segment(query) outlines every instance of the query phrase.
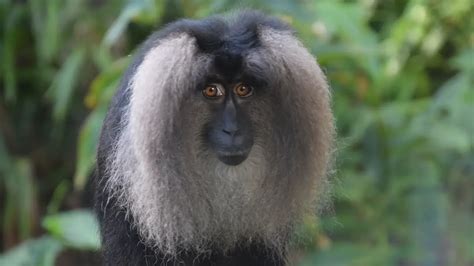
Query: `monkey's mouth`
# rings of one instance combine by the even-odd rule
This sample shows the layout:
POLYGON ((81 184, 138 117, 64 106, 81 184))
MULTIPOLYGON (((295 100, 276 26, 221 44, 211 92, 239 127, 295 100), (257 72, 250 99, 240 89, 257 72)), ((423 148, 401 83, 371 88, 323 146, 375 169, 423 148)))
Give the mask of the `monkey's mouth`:
POLYGON ((232 166, 236 166, 240 164, 247 159, 250 149, 247 151, 235 151, 231 152, 225 151, 218 151, 217 154, 218 159, 225 164, 232 166))

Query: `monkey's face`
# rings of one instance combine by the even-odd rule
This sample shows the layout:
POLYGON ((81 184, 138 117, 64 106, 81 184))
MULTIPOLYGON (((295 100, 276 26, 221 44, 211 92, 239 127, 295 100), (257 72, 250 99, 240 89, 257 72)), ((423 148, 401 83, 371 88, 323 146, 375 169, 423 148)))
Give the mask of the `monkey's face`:
POLYGON ((228 165, 237 165, 243 162, 247 157, 254 143, 254 132, 249 112, 248 106, 254 98, 254 87, 244 82, 231 82, 215 81, 206 84, 201 91, 202 100, 206 102, 210 113, 209 118, 209 122, 204 128, 204 140, 216 155, 219 160, 228 165))
MULTIPOLYGON (((165 251, 174 252, 177 247, 189 246, 205 251, 207 241, 224 248, 231 248, 244 239, 257 239, 277 243, 283 239, 277 238, 292 225, 294 217, 301 217, 307 210, 315 194, 325 190, 325 175, 330 156, 334 129, 331 110, 329 89, 323 73, 312 56, 289 30, 272 28, 275 22, 269 21, 253 25, 255 19, 241 19, 227 27, 225 22, 212 20, 199 24, 183 22, 184 32, 173 34, 157 42, 152 39, 144 46, 146 53, 130 79, 122 83, 128 86, 121 94, 131 93, 125 124, 112 159, 110 187, 114 187, 117 198, 124 199, 122 205, 129 209, 143 238, 165 251)), ((122 109, 120 97, 114 109, 122 109)))

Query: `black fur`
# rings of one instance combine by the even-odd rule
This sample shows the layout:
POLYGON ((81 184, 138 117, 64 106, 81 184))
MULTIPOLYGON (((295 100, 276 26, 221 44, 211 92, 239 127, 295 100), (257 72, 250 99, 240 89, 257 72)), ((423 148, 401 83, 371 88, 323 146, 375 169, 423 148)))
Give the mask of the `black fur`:
POLYGON ((132 225, 131 217, 125 217, 126 211, 118 207, 115 199, 110 197, 104 187, 106 181, 109 177, 106 170, 107 159, 117 142, 121 132, 122 124, 130 98, 129 82, 147 53, 152 48, 162 39, 174 33, 186 32, 195 37, 201 51, 215 56, 215 67, 223 75, 229 75, 239 71, 242 58, 248 50, 259 46, 257 31, 259 26, 271 27, 277 30, 290 31, 287 25, 275 19, 263 15, 257 12, 243 12, 228 21, 220 17, 213 17, 202 20, 181 20, 168 25, 160 31, 155 33, 142 45, 133 62, 126 71, 116 94, 113 99, 104 123, 99 143, 97 158, 96 183, 95 207, 100 224, 105 265, 246 265, 250 266, 279 265, 284 265, 284 260, 276 255, 276 253, 257 243, 251 244, 243 244, 238 248, 226 254, 211 250, 208 254, 197 257, 193 251, 183 251, 179 257, 174 259, 164 256, 143 244, 137 231, 132 225))

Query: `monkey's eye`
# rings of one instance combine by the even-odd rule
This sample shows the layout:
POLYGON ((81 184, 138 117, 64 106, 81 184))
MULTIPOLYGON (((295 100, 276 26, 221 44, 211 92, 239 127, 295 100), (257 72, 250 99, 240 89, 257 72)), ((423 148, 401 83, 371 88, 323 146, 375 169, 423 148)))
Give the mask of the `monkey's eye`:
POLYGON ((205 97, 210 98, 216 98, 220 97, 224 95, 224 90, 217 84, 208 84, 202 91, 202 93, 205 97))
POLYGON ((234 88, 234 93, 240 97, 248 97, 252 95, 253 94, 253 90, 251 86, 241 83, 234 88))

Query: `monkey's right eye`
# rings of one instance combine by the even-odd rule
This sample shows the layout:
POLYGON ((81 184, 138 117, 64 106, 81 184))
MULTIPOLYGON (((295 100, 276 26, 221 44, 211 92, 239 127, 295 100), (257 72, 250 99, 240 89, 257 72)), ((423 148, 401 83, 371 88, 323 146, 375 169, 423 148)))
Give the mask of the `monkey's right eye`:
POLYGON ((216 98, 220 97, 224 95, 224 91, 223 90, 219 85, 215 84, 208 84, 210 85, 206 85, 206 86, 202 91, 203 95, 208 98, 216 98))

